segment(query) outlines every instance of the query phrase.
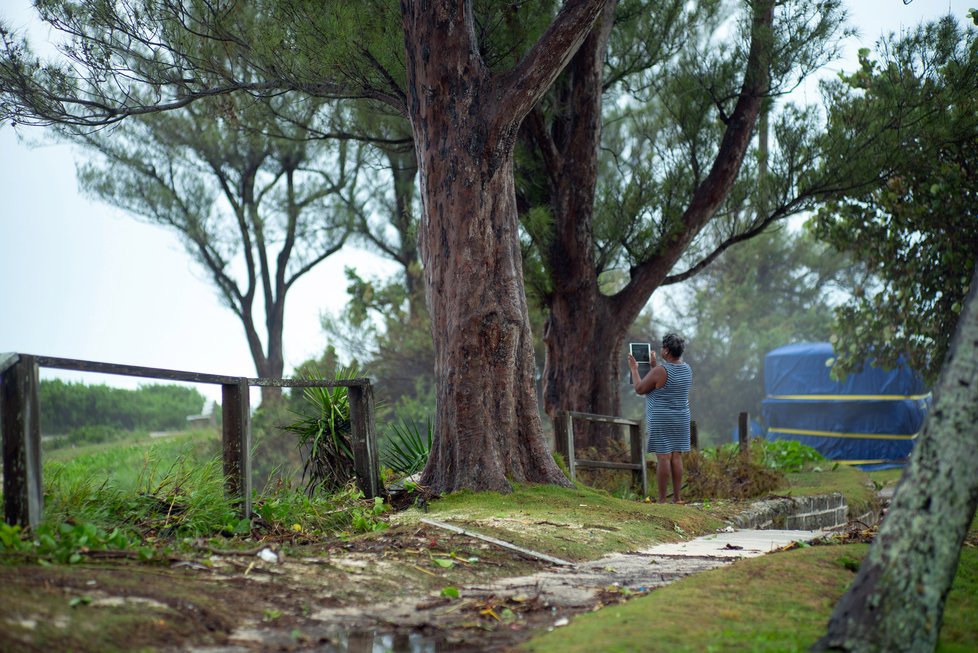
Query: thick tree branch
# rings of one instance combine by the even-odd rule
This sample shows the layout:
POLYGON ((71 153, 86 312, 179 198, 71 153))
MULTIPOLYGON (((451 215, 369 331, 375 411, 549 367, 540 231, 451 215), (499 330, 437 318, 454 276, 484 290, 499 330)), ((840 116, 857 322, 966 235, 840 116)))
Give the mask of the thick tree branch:
POLYGON ((771 46, 774 0, 758 0, 754 5, 751 32, 751 41, 742 88, 733 112, 727 125, 709 173, 697 187, 690 203, 680 218, 667 228, 659 254, 633 269, 630 281, 614 298, 615 312, 621 315, 637 315, 649 295, 662 281, 693 239, 716 212, 736 180, 748 148, 761 107, 770 87, 769 61, 771 46))
POLYGON ((598 17, 610 0, 567 0, 547 30, 516 66, 501 78, 502 93, 496 106, 505 111, 507 116, 514 117, 517 125, 551 86, 587 36, 598 17))
POLYGON ((699 273, 709 265, 731 246, 751 239, 759 235, 772 224, 797 213, 800 206, 806 202, 807 198, 798 197, 794 199, 789 203, 779 208, 759 221, 755 221, 747 230, 727 238, 718 245, 708 254, 692 266, 683 272, 666 276, 659 285, 669 285, 685 281, 699 273))

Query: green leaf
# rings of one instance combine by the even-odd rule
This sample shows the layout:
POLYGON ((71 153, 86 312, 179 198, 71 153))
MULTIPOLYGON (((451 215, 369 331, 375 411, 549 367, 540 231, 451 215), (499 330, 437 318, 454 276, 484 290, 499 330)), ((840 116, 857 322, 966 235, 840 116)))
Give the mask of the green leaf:
POLYGON ((438 558, 432 557, 431 559, 433 563, 440 567, 445 568, 451 568, 455 565, 454 561, 450 559, 438 558))
POLYGON ((442 589, 440 595, 445 598, 451 598, 456 599, 460 597, 460 593, 458 587, 448 586, 442 589))

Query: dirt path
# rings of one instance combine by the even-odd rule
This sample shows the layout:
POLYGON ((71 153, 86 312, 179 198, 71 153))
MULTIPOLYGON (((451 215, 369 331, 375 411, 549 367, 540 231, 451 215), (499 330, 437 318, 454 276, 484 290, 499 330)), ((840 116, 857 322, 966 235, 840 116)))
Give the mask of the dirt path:
POLYGON ((752 557, 783 548, 797 541, 810 541, 822 533, 814 531, 732 531, 674 544, 661 545, 642 551, 612 555, 593 561, 567 567, 551 566, 529 574, 457 586, 458 596, 422 595, 365 604, 326 606, 310 611, 305 622, 298 628, 307 640, 298 642, 294 634, 296 624, 288 624, 288 629, 265 625, 249 625, 234 631, 225 645, 176 649, 198 653, 250 653, 257 650, 330 651, 368 652, 376 645, 396 653, 431 651, 472 651, 501 650, 528 638, 533 631, 564 626, 574 615, 641 595, 691 574, 719 567, 743 557, 752 557))
POLYGON ((721 566, 740 557, 758 555, 816 535, 809 531, 734 531, 571 565, 555 566, 467 536, 417 523, 341 544, 290 546, 291 555, 266 556, 204 553, 154 565, 111 559, 77 565, 0 564, 0 649, 6 653, 70 650, 80 653, 150 650, 168 653, 248 653, 270 651, 371 653, 375 650, 415 653, 441 651, 502 651, 528 639, 533 633, 563 626, 576 615, 638 596, 688 575, 721 566))

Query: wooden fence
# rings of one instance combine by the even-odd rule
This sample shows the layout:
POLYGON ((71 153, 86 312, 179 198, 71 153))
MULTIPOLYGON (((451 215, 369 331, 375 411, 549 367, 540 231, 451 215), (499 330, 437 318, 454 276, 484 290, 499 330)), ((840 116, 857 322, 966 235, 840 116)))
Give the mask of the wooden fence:
MULTIPOLYGON (((642 488, 643 496, 648 496, 647 469, 645 459, 645 444, 644 433, 641 422, 620 417, 568 411, 559 411, 554 419, 556 451, 564 457, 572 480, 576 480, 576 471, 577 467, 605 469, 631 470, 633 474, 633 483, 642 488), (629 463, 577 459, 575 452, 573 422, 575 418, 593 422, 625 426, 629 429, 628 434, 630 458, 629 463)), ((690 421, 691 449, 698 450, 698 429, 695 421, 690 421)), ((746 451, 746 437, 743 433, 746 426, 746 413, 741 413, 741 449, 746 451)))
POLYGON ((619 417, 570 411, 559 411, 554 419, 555 429, 555 448, 564 458, 567 464, 571 480, 575 482, 577 468, 632 470, 634 484, 641 487, 643 496, 648 496, 648 484, 644 448, 643 428, 640 422, 619 417), (574 439, 574 418, 592 422, 624 426, 628 426, 628 438, 630 446, 629 463, 576 459, 574 439))
POLYGON ((40 522, 43 504, 40 443, 39 367, 217 385, 222 387, 223 463, 226 495, 237 500, 243 516, 250 517, 252 484, 251 451, 250 387, 347 387, 350 407, 351 435, 355 478, 360 489, 368 499, 382 492, 374 420, 373 390, 368 378, 333 381, 234 377, 209 374, 13 353, 0 354, 0 429, 3 439, 3 487, 5 520, 11 524, 34 526, 40 522))

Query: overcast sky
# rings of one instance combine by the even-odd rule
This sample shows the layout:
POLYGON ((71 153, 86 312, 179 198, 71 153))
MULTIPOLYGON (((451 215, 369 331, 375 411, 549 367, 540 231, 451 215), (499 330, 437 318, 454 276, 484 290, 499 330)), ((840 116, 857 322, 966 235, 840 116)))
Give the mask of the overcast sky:
MULTIPOLYGON (((39 130, 0 127, 0 352, 16 352, 232 375, 256 376, 240 322, 219 300, 201 271, 193 265, 172 232, 140 222, 78 193, 74 164, 84 155, 71 146, 46 144, 39 130)), ((346 302, 344 266, 354 265, 367 277, 394 273, 395 266, 363 251, 349 250, 330 258, 296 284, 288 295, 285 329, 286 374, 305 359, 320 355, 327 343, 318 323, 322 311, 338 312, 346 302)), ((978 5, 978 0, 850 0, 850 15, 862 34, 848 46, 846 59, 831 66, 833 70, 852 69, 858 47, 871 47, 880 36, 950 12, 964 23, 968 7, 978 5)), ((0 17, 19 30, 30 26, 33 14, 28 0, 0 0, 0 17)), ((42 378, 57 377, 131 387, 150 381, 42 370, 42 378)), ((219 388, 198 387, 207 396, 219 399, 219 388)), ((31 32, 43 39, 44 30, 31 32)))

